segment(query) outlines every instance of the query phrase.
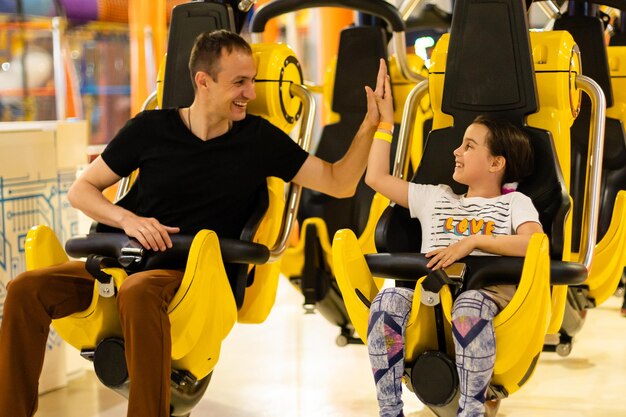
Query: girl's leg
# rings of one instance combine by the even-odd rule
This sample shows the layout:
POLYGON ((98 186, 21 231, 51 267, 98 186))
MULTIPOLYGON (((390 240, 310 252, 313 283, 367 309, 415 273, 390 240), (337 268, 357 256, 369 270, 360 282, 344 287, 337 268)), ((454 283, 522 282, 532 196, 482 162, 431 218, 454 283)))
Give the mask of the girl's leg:
POLYGON ((486 391, 492 376, 495 359, 495 336, 493 324, 493 319, 499 311, 497 304, 480 291, 471 290, 462 293, 455 301, 452 314, 452 328, 455 344, 457 369, 460 380, 460 395, 458 417, 484 417, 485 409, 484 405, 486 391))
POLYGON ((380 292, 374 299, 371 306, 368 329, 368 351, 376 385, 377 395, 381 417, 394 417, 403 416, 402 408, 403 404, 401 397, 402 391, 402 378, 404 371, 404 338, 407 322, 411 308, 414 290, 406 288, 388 288, 380 292))

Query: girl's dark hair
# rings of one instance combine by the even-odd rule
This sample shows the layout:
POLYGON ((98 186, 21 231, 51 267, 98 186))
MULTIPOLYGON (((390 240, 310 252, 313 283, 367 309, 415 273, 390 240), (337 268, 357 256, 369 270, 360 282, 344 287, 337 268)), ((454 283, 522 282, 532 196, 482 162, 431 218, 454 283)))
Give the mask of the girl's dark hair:
POLYGON ((236 50, 244 52, 252 55, 252 50, 250 46, 244 38, 237 34, 226 30, 218 30, 210 32, 204 32, 197 37, 192 48, 188 65, 193 86, 195 91, 196 87, 194 78, 196 73, 200 71, 206 72, 215 82, 220 69, 220 61, 221 55, 224 50, 229 54, 236 50))
POLYGON ((486 127, 489 131, 486 142, 486 144, 493 156, 500 156, 504 157, 506 162, 503 183, 507 183, 521 180, 529 176, 532 172, 534 165, 533 149, 528 136, 518 127, 506 120, 502 119, 491 119, 485 116, 481 115, 474 119, 473 123, 477 123, 486 127))

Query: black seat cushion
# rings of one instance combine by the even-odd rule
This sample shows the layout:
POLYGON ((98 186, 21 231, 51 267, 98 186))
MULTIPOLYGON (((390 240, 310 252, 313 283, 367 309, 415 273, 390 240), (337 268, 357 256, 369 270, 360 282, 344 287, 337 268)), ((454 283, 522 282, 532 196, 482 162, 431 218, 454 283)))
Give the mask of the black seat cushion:
MULTIPOLYGON (((468 256, 457 261, 466 264, 467 268, 463 281, 462 289, 477 289, 492 285, 517 285, 520 279, 525 259, 520 257, 488 256, 468 256)), ((365 256, 369 268, 373 275, 379 277, 413 282, 428 274, 432 271, 426 267, 429 260, 424 254, 414 253, 382 253, 380 254, 369 254, 365 256)), ((581 263, 554 261, 550 262, 550 281, 552 285, 578 285, 583 283, 587 277, 587 269, 581 263)))

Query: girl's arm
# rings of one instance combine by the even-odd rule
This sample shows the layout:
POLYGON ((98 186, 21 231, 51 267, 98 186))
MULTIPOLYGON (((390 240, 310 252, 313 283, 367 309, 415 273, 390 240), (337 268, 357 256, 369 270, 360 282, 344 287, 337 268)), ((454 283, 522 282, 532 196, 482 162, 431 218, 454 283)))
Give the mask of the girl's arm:
POLYGON ((516 256, 521 257, 525 256, 528 245, 532 234, 543 232, 541 225, 534 222, 526 222, 518 227, 515 235, 501 236, 503 235, 495 236, 479 235, 471 236, 474 240, 474 248, 489 253, 505 256, 516 256))
MULTIPOLYGON (((390 141, 375 138, 372 143, 370 150, 365 181, 372 189, 400 205, 404 207, 408 207, 408 183, 404 180, 394 177, 390 173, 390 149, 391 145, 390 141)), ((376 101, 380 114, 380 119, 383 124, 393 126, 393 104, 389 76, 385 76, 384 93, 382 97, 376 96, 376 101)))
POLYGON ((478 235, 469 236, 445 248, 437 249, 426 254, 426 257, 432 258, 426 266, 433 269, 445 268, 460 259, 470 254, 473 250, 478 249, 484 252, 505 256, 515 256, 524 257, 532 234, 543 232, 541 225, 532 221, 521 224, 517 229, 515 235, 498 236, 478 235))

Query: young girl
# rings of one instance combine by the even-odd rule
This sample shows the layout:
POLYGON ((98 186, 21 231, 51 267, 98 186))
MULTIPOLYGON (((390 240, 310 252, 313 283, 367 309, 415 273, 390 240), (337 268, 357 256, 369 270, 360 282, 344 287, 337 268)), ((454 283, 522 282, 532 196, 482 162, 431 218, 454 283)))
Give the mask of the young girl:
MULTIPOLYGON (((433 186, 410 183, 389 174, 389 156, 393 115, 389 81, 387 80, 384 93, 377 101, 382 120, 371 147, 365 182, 375 190, 401 206, 408 208, 411 216, 419 219, 422 229, 422 250, 430 260, 427 266, 433 269, 443 268, 468 255, 485 255, 524 256, 532 233, 542 232, 537 212, 529 198, 518 192, 502 193, 502 184, 520 180, 527 175, 532 167, 532 149, 527 136, 509 122, 478 116, 466 130, 461 146, 454 151, 455 163, 453 179, 469 187, 465 195, 457 195, 446 185, 433 186), (478 227, 463 227, 469 223, 478 227)), ((495 339, 493 319, 510 301, 515 290, 515 286, 497 285, 478 290, 464 291, 454 302, 452 320, 457 366, 460 382, 460 395, 458 416, 485 416, 485 395, 492 375, 495 358, 495 339)), ((368 349, 376 385, 381 417, 403 417, 401 394, 402 390, 401 378, 404 371, 404 335, 411 308, 413 290, 406 288, 388 288, 380 292, 372 302, 368 328, 368 349)))

